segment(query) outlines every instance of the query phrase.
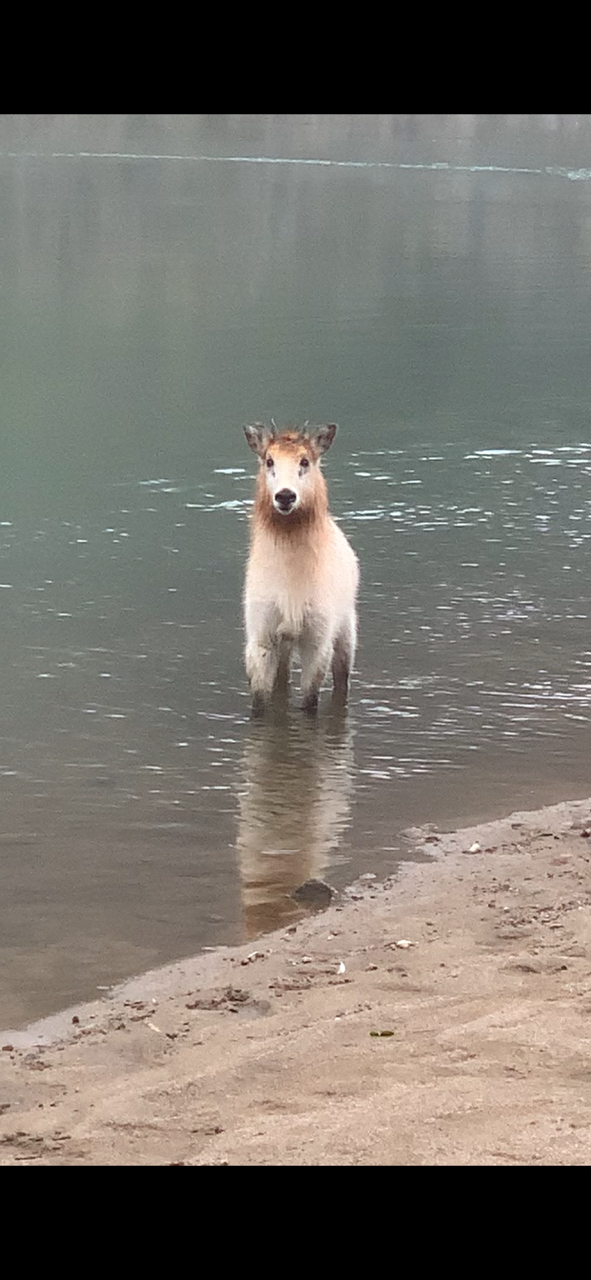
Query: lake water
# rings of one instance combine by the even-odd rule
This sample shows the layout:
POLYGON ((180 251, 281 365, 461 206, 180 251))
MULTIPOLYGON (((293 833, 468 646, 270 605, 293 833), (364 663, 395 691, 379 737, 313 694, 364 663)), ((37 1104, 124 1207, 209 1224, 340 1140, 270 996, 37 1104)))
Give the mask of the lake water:
POLYGON ((591 257, 591 117, 0 117, 0 354, 2 378, 0 501, 0 1026, 13 1025, 86 997, 119 978, 221 942, 240 940, 299 916, 290 892, 309 876, 344 884, 366 869, 383 876, 400 858, 402 828, 423 821, 449 826, 590 792, 591 257), (291 711, 284 721, 251 722, 242 661, 241 596, 254 468, 241 425, 273 416, 278 422, 337 421, 341 429, 324 465, 333 509, 362 562, 361 640, 348 717, 335 720, 326 697, 316 724, 291 711))

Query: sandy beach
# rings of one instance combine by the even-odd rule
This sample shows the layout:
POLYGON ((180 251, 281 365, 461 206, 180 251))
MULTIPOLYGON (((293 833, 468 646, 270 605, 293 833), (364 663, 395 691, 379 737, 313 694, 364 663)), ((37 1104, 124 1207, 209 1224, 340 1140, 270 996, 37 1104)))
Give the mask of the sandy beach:
POLYGON ((409 854, 429 854, 429 861, 403 863, 383 884, 367 873, 322 911, 247 946, 218 949, 125 982, 94 1003, 78 1006, 23 1030, 0 1032, 0 1164, 85 1165, 477 1165, 588 1164, 591 1153, 591 800, 569 802, 450 833, 422 827, 406 832, 409 854))

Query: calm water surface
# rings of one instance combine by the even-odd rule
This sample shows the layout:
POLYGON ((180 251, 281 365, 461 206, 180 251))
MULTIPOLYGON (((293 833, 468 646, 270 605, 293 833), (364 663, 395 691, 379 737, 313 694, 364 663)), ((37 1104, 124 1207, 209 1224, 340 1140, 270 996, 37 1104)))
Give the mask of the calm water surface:
POLYGON ((244 939, 299 915, 290 891, 311 875, 342 885, 365 869, 385 874, 399 858, 403 827, 425 821, 451 825, 590 791, 589 541, 591 534, 591 175, 584 165, 591 127, 585 116, 577 129, 524 117, 516 124, 442 125, 449 118, 366 118, 365 127, 335 118, 171 117, 3 118, 0 122, 0 353, 2 372, 2 473, 0 477, 0 861, 0 1025, 9 1026, 94 994, 98 986, 215 943, 244 939), (349 715, 335 719, 327 698, 315 724, 296 714, 252 724, 242 666, 240 601, 254 469, 240 426, 272 415, 280 422, 337 420, 341 429, 324 465, 333 506, 362 563, 361 641, 349 715), (262 163, 268 159, 338 159, 340 165, 262 163))

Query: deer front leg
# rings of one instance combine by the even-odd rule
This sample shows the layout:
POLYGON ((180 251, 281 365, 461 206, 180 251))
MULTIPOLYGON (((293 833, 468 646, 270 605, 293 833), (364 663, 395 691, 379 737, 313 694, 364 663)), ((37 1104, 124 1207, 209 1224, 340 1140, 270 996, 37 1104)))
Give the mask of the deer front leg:
POLYGON ((313 714, 317 709, 320 689, 325 678, 330 664, 332 653, 332 641, 327 629, 318 622, 306 628, 300 640, 299 648, 302 666, 301 688, 302 692, 302 709, 313 714))
POLYGON ((284 641, 278 634, 276 611, 257 602, 247 602, 245 613, 246 630, 245 667, 251 690, 253 715, 260 714, 271 697, 279 680, 285 682, 289 659, 284 641))

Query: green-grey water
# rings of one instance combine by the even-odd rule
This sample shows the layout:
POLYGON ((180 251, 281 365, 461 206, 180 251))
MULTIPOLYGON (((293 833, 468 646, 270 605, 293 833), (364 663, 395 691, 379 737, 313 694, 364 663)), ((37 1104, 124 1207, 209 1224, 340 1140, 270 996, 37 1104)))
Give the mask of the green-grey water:
POLYGON ((0 117, 0 359, 2 372, 0 502, 0 1025, 14 1024, 90 995, 116 979, 219 942, 251 937, 298 914, 290 891, 311 875, 342 885, 361 871, 387 872, 400 855, 400 830, 419 821, 451 825, 589 791, 591 660, 588 551, 591 532, 591 117, 0 117), (333 508, 362 562, 361 640, 348 717, 335 722, 326 700, 316 725, 291 712, 282 723, 251 723, 242 664, 241 594, 252 492, 252 463, 240 427, 273 416, 278 422, 339 421, 341 431, 324 465, 333 508))

